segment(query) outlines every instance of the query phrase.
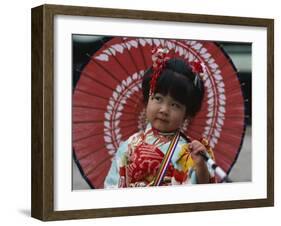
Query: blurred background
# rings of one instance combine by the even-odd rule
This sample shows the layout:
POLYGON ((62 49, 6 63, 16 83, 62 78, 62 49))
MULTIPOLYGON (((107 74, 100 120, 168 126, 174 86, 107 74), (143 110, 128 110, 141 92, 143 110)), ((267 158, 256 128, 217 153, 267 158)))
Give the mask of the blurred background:
POLYGON ((252 48, 251 43, 228 43, 222 42, 221 45, 228 55, 233 62, 238 71, 238 76, 240 81, 242 85, 242 90, 244 95, 245 101, 245 110, 246 116, 245 120, 246 126, 245 134, 241 150, 237 160, 229 174, 230 178, 234 181, 239 182, 244 182, 251 181, 252 169, 252 158, 251 154, 252 146, 251 120, 252 112, 251 96, 252 90, 251 91, 252 83, 252 48))
MULTIPOLYGON (((229 174, 229 176, 233 182, 244 182, 251 181, 252 167, 252 160, 251 151, 252 147, 251 130, 251 78, 251 62, 252 50, 251 43, 217 42, 227 54, 238 71, 238 75, 245 100, 245 112, 246 116, 245 121, 245 134, 239 155, 229 174)), ((77 35, 73 35, 73 90, 80 76, 80 72, 89 61, 88 55, 91 55, 99 49, 104 42, 110 39, 110 37, 77 35)), ((89 185, 83 176, 83 173, 78 162, 73 157, 73 171, 72 173, 73 177, 72 186, 73 190, 86 189, 90 189, 89 185)))

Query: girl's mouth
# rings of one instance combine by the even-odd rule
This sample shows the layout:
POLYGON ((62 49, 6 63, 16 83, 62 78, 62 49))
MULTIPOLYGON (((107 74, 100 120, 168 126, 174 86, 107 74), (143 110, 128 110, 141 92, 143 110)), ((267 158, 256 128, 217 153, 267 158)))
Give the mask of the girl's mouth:
POLYGON ((168 123, 168 120, 167 119, 157 118, 155 119, 163 123, 168 123))

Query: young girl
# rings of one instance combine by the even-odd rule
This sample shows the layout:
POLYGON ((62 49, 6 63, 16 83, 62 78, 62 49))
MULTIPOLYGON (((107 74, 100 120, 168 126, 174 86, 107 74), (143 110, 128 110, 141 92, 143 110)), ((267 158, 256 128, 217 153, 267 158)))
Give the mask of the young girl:
POLYGON ((204 86, 198 75, 201 69, 199 64, 190 65, 186 62, 180 59, 174 58, 169 59, 165 50, 159 49, 154 51, 152 56, 153 64, 152 68, 145 73, 142 84, 144 102, 146 106, 146 115, 148 123, 145 131, 140 132, 133 135, 127 140, 121 144, 116 154, 104 183, 105 188, 154 186, 163 185, 193 184, 200 183, 210 183, 216 181, 212 169, 206 165, 205 161, 199 153, 206 152, 209 157, 214 158, 212 151, 196 139, 191 141, 180 132, 184 120, 194 117, 200 109, 204 93, 204 86))

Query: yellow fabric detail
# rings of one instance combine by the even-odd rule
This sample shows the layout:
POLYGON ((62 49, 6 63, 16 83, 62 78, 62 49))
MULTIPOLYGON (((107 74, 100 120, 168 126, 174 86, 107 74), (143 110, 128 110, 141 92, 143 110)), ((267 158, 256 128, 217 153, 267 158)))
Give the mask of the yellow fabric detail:
MULTIPOLYGON (((193 159, 192 158, 190 154, 190 151, 188 147, 188 144, 183 144, 179 153, 179 157, 177 161, 177 162, 181 168, 180 170, 184 171, 186 174, 191 167, 195 168, 193 159)), ((207 150, 207 152, 211 158, 215 161, 214 153, 213 152, 212 148, 208 147, 207 150)))
POLYGON ((189 169, 194 166, 194 163, 192 159, 190 154, 190 150, 188 148, 188 144, 184 144, 183 146, 182 144, 181 151, 179 153, 179 157, 177 162, 181 168, 181 170, 185 172, 185 173, 188 172, 189 169))

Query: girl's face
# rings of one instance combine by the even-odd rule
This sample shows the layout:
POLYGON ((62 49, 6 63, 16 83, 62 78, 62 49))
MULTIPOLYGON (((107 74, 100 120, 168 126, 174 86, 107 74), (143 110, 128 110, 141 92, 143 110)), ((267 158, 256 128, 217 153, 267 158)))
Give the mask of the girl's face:
POLYGON ((162 132, 171 132, 176 130, 180 128, 185 118, 186 112, 186 107, 168 95, 165 96, 159 93, 157 93, 150 97, 149 98, 146 110, 146 116, 149 122, 151 123, 152 127, 162 132))

